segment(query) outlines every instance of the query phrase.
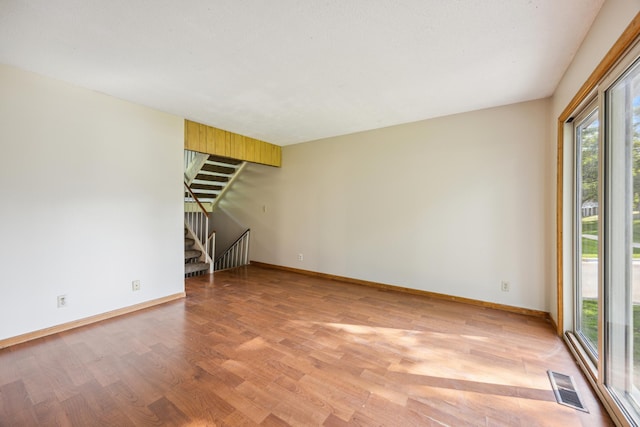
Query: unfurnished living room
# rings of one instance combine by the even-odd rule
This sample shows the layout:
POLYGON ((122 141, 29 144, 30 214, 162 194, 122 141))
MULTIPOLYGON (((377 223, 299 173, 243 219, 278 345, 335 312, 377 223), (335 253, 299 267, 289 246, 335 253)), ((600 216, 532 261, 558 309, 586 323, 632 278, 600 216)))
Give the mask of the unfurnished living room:
POLYGON ((302 1, 0 0, 0 415, 0 426, 640 426, 640 0, 490 0, 484 1, 382 0, 302 1))

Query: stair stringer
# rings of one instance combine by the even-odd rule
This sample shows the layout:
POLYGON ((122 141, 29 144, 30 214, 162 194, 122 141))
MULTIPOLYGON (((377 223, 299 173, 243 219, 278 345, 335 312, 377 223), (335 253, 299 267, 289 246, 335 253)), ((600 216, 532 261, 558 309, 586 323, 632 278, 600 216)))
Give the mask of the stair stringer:
POLYGON ((238 168, 236 169, 234 173, 221 191, 215 199, 211 203, 211 212, 213 212, 226 193, 231 187, 241 173, 245 168, 248 162, 242 162, 238 168))

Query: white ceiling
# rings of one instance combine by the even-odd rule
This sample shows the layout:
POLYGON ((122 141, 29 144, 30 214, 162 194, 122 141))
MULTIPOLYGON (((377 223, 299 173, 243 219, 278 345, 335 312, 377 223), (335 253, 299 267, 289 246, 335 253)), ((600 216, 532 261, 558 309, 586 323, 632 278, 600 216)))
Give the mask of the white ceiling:
POLYGON ((210 125, 282 145, 550 96, 567 68, 604 0, 181 0, 0 0, 0 62, 46 75, 210 125))

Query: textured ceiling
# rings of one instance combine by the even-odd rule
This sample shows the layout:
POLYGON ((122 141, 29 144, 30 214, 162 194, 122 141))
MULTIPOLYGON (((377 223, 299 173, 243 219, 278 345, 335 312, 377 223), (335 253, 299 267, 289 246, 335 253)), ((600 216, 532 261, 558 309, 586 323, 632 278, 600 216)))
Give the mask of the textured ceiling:
POLYGON ((22 68, 207 124, 282 145, 550 96, 569 64, 604 0, 269 0, 0 0, 0 62, 22 68))

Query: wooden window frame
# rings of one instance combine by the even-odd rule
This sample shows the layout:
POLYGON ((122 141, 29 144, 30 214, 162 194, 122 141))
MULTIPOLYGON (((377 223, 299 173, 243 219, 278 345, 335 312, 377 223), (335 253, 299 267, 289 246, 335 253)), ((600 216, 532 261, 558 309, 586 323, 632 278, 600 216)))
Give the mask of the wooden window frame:
POLYGON ((563 209, 564 199, 564 125, 570 119, 571 115, 592 93, 598 84, 623 56, 640 36, 640 12, 632 20, 625 30, 562 112, 557 120, 557 172, 556 195, 556 236, 557 310, 556 328, 559 336, 564 335, 564 253, 564 213, 563 209))

